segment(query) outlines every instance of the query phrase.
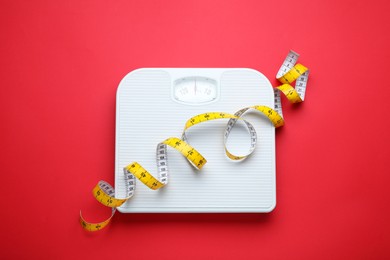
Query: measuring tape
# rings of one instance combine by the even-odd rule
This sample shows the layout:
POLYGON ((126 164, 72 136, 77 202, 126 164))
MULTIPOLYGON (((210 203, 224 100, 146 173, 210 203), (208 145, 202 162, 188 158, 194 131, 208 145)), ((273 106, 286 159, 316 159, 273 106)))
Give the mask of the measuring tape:
POLYGON ((111 216, 104 221, 97 223, 87 222, 82 216, 80 210, 80 222, 83 228, 88 231, 97 231, 107 226, 114 215, 117 207, 123 204, 133 196, 136 188, 136 179, 137 179, 152 190, 157 190, 168 184, 168 155, 167 150, 168 146, 174 149, 183 155, 195 169, 201 170, 207 161, 195 148, 191 146, 186 135, 186 131, 190 128, 204 122, 221 119, 229 119, 224 132, 224 144, 225 152, 228 158, 234 161, 240 161, 245 159, 252 154, 255 149, 258 140, 256 131, 252 124, 241 117, 245 113, 250 110, 254 110, 269 119, 276 128, 283 126, 284 122, 282 111, 281 98, 282 92, 291 103, 298 103, 304 101, 309 71, 305 66, 296 63, 300 54, 290 51, 278 72, 276 78, 283 84, 274 89, 275 107, 273 108, 261 105, 252 106, 241 109, 233 114, 221 112, 209 112, 197 115, 187 120, 184 127, 181 138, 171 137, 161 142, 157 146, 156 151, 157 179, 137 162, 134 162, 124 167, 124 172, 126 183, 126 198, 115 198, 115 190, 110 184, 104 181, 99 181, 92 191, 93 195, 99 202, 108 207, 112 208, 111 216), (230 152, 226 146, 227 140, 232 129, 238 120, 242 121, 247 128, 251 139, 250 146, 247 153, 240 155, 236 155, 230 152), (295 89, 291 84, 296 80, 295 89))

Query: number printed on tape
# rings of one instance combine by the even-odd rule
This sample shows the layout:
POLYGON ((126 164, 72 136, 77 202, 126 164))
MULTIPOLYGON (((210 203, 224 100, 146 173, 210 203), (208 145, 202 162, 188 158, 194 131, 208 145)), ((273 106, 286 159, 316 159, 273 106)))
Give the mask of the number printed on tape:
POLYGON ((171 137, 157 144, 156 155, 157 177, 155 177, 138 162, 134 162, 124 167, 124 173, 126 181, 126 192, 127 196, 124 198, 116 198, 114 189, 111 185, 104 181, 99 181, 92 191, 94 197, 102 204, 112 209, 111 217, 99 223, 92 223, 85 220, 80 212, 79 220, 83 228, 88 231, 97 231, 107 226, 116 212, 116 208, 120 206, 132 197, 136 189, 136 178, 149 188, 153 190, 159 189, 168 184, 169 174, 169 168, 167 148, 169 146, 183 155, 195 169, 201 170, 208 161, 194 148, 190 145, 185 132, 190 128, 203 122, 222 119, 228 119, 224 134, 224 144, 225 152, 228 158, 234 161, 240 161, 245 159, 252 154, 255 149, 258 140, 256 131, 252 124, 241 117, 248 111, 253 110, 259 112, 259 115, 266 118, 277 128, 284 125, 284 121, 282 112, 281 93, 292 103, 298 103, 304 101, 309 73, 309 69, 297 62, 299 55, 295 51, 290 51, 284 61, 278 72, 276 77, 282 84, 274 89, 275 107, 271 108, 263 105, 257 105, 241 109, 233 114, 222 112, 208 112, 194 116, 189 119, 185 123, 183 132, 181 138, 171 137), (251 139, 251 143, 246 154, 238 155, 233 154, 227 149, 226 145, 230 132, 238 120, 241 120, 246 126, 251 139), (296 81, 295 89, 291 84, 296 81))

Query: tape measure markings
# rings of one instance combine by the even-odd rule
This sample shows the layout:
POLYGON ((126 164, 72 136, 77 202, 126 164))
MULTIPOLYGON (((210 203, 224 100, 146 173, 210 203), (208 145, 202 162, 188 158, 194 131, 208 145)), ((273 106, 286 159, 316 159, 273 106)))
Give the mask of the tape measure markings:
POLYGON ((86 230, 91 232, 100 230, 109 224, 116 211, 116 208, 112 208, 111 215, 109 218, 104 221, 96 223, 87 222, 83 217, 81 211, 80 212, 80 216, 79 221, 82 227, 86 230))
MULTIPOLYGON (((282 65, 277 74, 277 78, 281 83, 285 83, 281 86, 277 87, 277 89, 283 92, 290 102, 294 103, 298 103, 304 101, 307 83, 309 72, 308 68, 307 68, 301 64, 296 64, 299 57, 299 54, 291 50, 290 51, 282 65), (295 81, 296 79, 296 90, 290 84, 295 81)), ((280 94, 277 98, 279 104, 280 98, 280 94)))
POLYGON ((280 78, 286 73, 295 65, 299 57, 299 54, 291 50, 290 50, 284 61, 281 66, 281 67, 278 72, 276 77, 279 79, 280 78))
POLYGON ((234 115, 226 113, 220 112, 207 112, 209 113, 205 113, 197 115, 191 118, 186 122, 185 126, 184 131, 193 126, 202 122, 204 122, 210 120, 226 118, 234 118, 238 119, 238 117, 234 115))
POLYGON ((277 113, 283 118, 282 106, 281 102, 280 91, 276 88, 273 89, 274 93, 274 106, 277 113))

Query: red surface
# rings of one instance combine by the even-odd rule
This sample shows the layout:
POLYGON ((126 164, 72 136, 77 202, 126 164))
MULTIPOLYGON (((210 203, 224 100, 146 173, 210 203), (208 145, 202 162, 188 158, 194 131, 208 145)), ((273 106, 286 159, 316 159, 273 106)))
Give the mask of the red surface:
POLYGON ((3 258, 102 259, 106 257, 140 259, 206 259, 381 259, 390 258, 389 190, 390 176, 388 166, 390 140, 388 133, 390 124, 387 115, 390 99, 390 91, 387 78, 390 55, 388 1, 244 1, 0 1, 1 54, 0 135, 1 140, 2 202, 0 250, 3 258), (101 220, 109 215, 109 210, 94 201, 90 191, 98 180, 103 179, 113 183, 115 122, 115 93, 120 80, 127 72, 140 67, 249 67, 262 71, 276 87, 275 75, 289 48, 301 54, 300 61, 312 70, 305 103, 293 107, 283 99, 286 124, 277 134, 277 208, 270 214, 200 214, 134 215, 117 214, 108 228, 93 234, 83 231, 77 221, 80 208, 89 220, 101 220))

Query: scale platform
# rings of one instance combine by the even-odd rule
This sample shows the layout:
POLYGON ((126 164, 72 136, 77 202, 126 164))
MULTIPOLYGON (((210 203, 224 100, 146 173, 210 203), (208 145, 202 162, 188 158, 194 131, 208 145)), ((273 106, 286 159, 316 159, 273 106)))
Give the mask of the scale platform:
MULTIPOLYGON (((269 80, 262 74, 256 70, 244 68, 143 68, 132 71, 123 78, 117 90, 116 117, 116 139, 115 182, 116 198, 126 198, 126 186, 123 168, 133 162, 138 162, 157 178, 156 157, 156 147, 158 143, 170 137, 180 137, 186 121, 193 116, 207 112, 224 112, 233 114, 242 108, 255 105, 265 105, 274 108, 274 92, 269 80)), ((117 210, 124 213, 181 213, 242 212, 271 212, 276 204, 275 163, 275 129, 271 122, 258 112, 252 111, 242 116, 256 128, 258 139, 256 150, 244 161, 236 162, 229 160, 225 154, 223 143, 223 134, 228 120, 223 119, 206 122, 193 127, 187 132, 188 142, 200 152, 208 161, 201 171, 195 170, 182 155, 168 146, 169 184, 158 190, 151 190, 137 180, 135 195, 117 210)), ((233 154, 245 154, 250 146, 250 138, 244 124, 238 122, 230 134, 227 146, 233 154)))

